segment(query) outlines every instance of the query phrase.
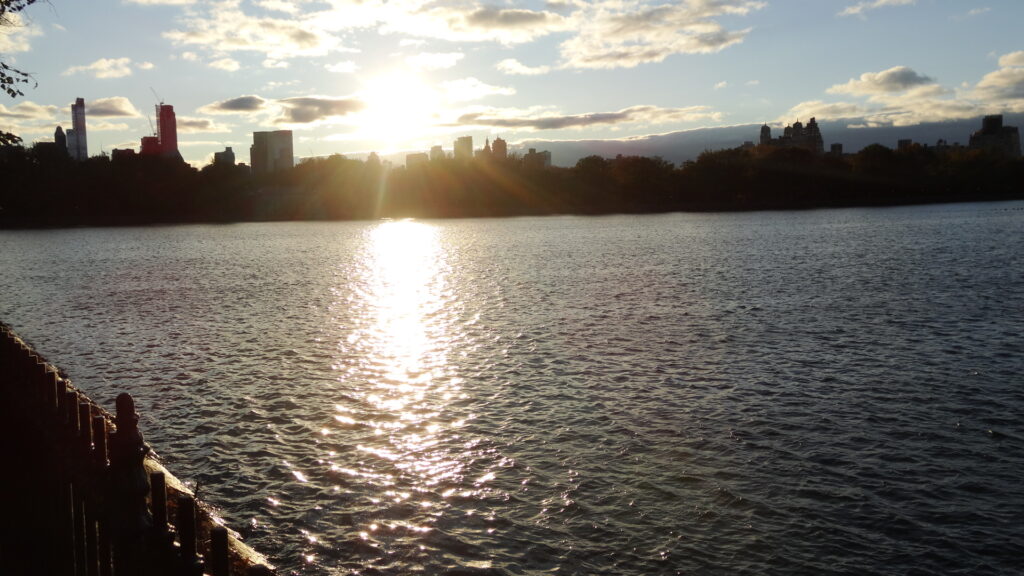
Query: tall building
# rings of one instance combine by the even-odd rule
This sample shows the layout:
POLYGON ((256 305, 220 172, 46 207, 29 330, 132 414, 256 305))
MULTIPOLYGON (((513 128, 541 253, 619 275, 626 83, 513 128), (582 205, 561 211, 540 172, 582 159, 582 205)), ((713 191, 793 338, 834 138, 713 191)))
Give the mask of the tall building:
POLYGON ((213 164, 218 165, 234 166, 236 162, 235 155, 231 147, 226 147, 224 151, 214 153, 213 164))
POLYGON ((158 156, 184 161, 178 149, 176 125, 176 118, 173 106, 161 103, 155 106, 155 110, 157 121, 157 135, 146 136, 141 139, 140 154, 147 156, 158 156))
POLYGON ((765 146, 770 146, 786 148, 802 148, 821 155, 824 151, 823 138, 815 118, 812 117, 805 127, 799 120, 790 126, 786 126, 782 136, 778 138, 771 138, 771 128, 765 124, 760 128, 760 145, 765 146))
POLYGON ((66 134, 69 154, 74 160, 85 161, 88 157, 87 136, 86 125, 85 106, 83 98, 77 98, 71 108, 72 116, 72 127, 66 134))
POLYGON ((253 132, 253 143, 250 149, 250 163, 253 175, 258 176, 288 169, 294 167, 293 152, 293 143, 292 130, 281 130, 269 132, 253 132))
POLYGON ((983 118, 982 129, 973 133, 970 138, 969 145, 971 149, 980 149, 1018 159, 1021 155, 1021 148, 1019 131, 1017 127, 1003 126, 1003 115, 990 115, 983 118))
POLYGON ((57 126, 55 130, 54 139, 58 149, 60 151, 66 156, 68 155, 68 144, 66 135, 61 126, 57 126))
POLYGON ((499 137, 496 138, 492 145, 492 155, 494 159, 499 160, 503 160, 507 159, 507 142, 499 137))
POLYGON ((472 136, 463 136, 456 139, 454 143, 454 158, 457 160, 471 160, 473 157, 473 149, 472 136))
POLYGON ((430 150, 430 161, 439 161, 445 159, 445 154, 441 145, 433 145, 430 150))
POLYGON ((157 125, 157 136, 159 143, 161 156, 182 159, 181 155, 178 149, 176 127, 176 117, 172 106, 161 103, 156 105, 157 125))

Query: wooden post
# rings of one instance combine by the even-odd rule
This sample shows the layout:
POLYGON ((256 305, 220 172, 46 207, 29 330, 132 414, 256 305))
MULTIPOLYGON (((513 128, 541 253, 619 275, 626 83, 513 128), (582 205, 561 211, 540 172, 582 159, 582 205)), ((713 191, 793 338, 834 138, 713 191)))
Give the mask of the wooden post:
POLYGON ((228 532, 225 527, 217 525, 210 529, 210 547, 207 559, 207 571, 212 576, 229 576, 229 564, 228 532))
POLYGON ((197 552, 196 513, 194 500, 190 495, 180 494, 177 500, 177 516, 175 524, 179 534, 180 545, 181 571, 181 576, 202 576, 202 564, 197 552))
POLYGON ((86 576, 99 576, 98 564, 97 527, 97 512, 95 500, 95 494, 96 488, 93 476, 94 465, 92 425, 92 406, 86 401, 81 401, 78 406, 79 410, 80 434, 80 448, 79 461, 81 465, 79 483, 81 487, 85 523, 84 528, 86 576))
POLYGON ((111 540, 109 514, 106 513, 106 489, 108 484, 109 466, 107 450, 108 431, 106 418, 102 415, 95 415, 92 419, 94 446, 94 479, 96 483, 93 496, 93 501, 97 511, 96 517, 97 525, 97 556, 99 571, 99 576, 112 576, 111 540))
POLYGON ((117 398, 116 432, 109 439, 110 466, 109 471, 109 488, 110 500, 107 507, 110 516, 116 574, 130 576, 147 573, 143 552, 152 526, 151 518, 146 507, 146 497, 150 490, 148 477, 143 464, 146 455, 149 451, 137 426, 138 420, 133 399, 128 393, 122 393, 117 398))

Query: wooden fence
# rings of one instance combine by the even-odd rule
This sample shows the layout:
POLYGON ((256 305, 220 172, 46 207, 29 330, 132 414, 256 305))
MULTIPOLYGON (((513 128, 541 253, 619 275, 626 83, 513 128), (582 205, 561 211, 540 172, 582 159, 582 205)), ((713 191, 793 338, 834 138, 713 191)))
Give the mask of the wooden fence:
POLYGON ((138 418, 130 394, 119 395, 114 417, 78 390, 4 324, 0 327, 0 520, 0 574, 72 576, 195 576, 260 575, 275 574, 265 558, 240 542, 229 530, 216 522, 208 509, 154 459, 137 426, 138 418))

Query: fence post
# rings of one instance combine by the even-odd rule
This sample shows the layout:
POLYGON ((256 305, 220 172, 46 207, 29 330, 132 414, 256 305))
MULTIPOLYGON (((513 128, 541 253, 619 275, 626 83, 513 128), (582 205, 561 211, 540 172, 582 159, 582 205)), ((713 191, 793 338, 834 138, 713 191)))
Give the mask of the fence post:
POLYGON ((97 556, 100 576, 112 576, 110 524, 109 515, 106 505, 108 497, 109 467, 107 446, 108 442, 108 423, 106 417, 102 415, 95 415, 92 419, 94 446, 94 476, 97 488, 94 492, 93 499, 97 512, 96 516, 97 526, 97 556))
POLYGON ((116 430, 109 438, 110 472, 109 493, 110 497, 109 510, 116 571, 118 576, 144 574, 148 568, 144 565, 146 537, 153 522, 146 507, 146 497, 149 491, 149 482, 143 463, 146 455, 150 450, 137 426, 138 420, 133 398, 128 393, 121 393, 116 400, 116 430))
POLYGON ((177 499, 177 515, 175 523, 179 534, 180 544, 181 576, 202 576, 202 564, 201 559, 197 554, 196 509, 194 498, 187 494, 180 494, 177 499))
POLYGON ((207 567, 208 571, 211 576, 229 576, 229 562, 228 531, 224 526, 216 525, 210 529, 210 547, 207 559, 207 567))

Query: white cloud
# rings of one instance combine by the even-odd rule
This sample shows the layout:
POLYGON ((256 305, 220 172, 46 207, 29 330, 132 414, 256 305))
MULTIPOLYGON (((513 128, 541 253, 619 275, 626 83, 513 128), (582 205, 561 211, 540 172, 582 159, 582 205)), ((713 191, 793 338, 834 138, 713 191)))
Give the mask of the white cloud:
POLYGON ((902 6, 915 4, 917 0, 871 0, 869 1, 863 1, 847 7, 838 14, 840 16, 862 16, 865 12, 888 6, 902 6))
POLYGON ((336 62, 325 66, 326 69, 331 72, 341 74, 351 74, 355 72, 359 69, 358 65, 352 60, 346 61, 336 62))
POLYGON ((198 56, 195 52, 187 51, 181 54, 181 59, 187 61, 198 61, 198 56))
POLYGON ((125 77, 132 74, 131 59, 127 57, 113 59, 103 58, 95 61, 89 65, 73 66, 65 70, 62 74, 66 76, 79 73, 92 73, 96 79, 109 79, 125 77))
POLYGON ((525 65, 514 59, 506 59, 499 62, 496 66, 497 69, 507 75, 542 75, 551 72, 551 66, 540 66, 532 67, 525 65))
POLYGON ((723 115, 705 106, 696 106, 684 108, 664 108, 646 105, 631 107, 614 112, 592 113, 568 115, 539 110, 495 109, 465 114, 458 118, 457 125, 461 127, 479 127, 502 128, 525 130, 548 130, 581 129, 594 126, 614 126, 622 124, 633 124, 654 125, 707 120, 720 121, 723 115))
POLYGON ((49 121, 55 118, 59 111, 58 107, 50 105, 43 105, 30 101, 22 101, 9 109, 0 103, 0 119, 21 120, 38 120, 49 121))
POLYGON ((778 120, 784 121, 815 116, 820 120, 855 120, 866 126, 908 126, 928 122, 937 122, 973 118, 981 115, 1006 112, 1017 113, 1024 112, 1024 50, 1003 55, 999 60, 1000 68, 987 74, 974 85, 966 83, 954 90, 942 86, 930 78, 905 67, 897 67, 878 73, 867 73, 844 84, 834 86, 827 91, 833 94, 843 94, 864 98, 863 102, 827 102, 816 100, 799 103, 778 120))
POLYGON ((146 62, 139 62, 135 64, 136 68, 143 70, 150 70, 156 67, 152 62, 144 61, 146 62))
POLYGON ((246 95, 212 103, 200 107, 197 111, 203 114, 247 114, 258 112, 266 111, 269 105, 269 101, 257 95, 246 95))
POLYGON ((27 25, 19 13, 8 13, 3 16, 9 23, 0 28, 0 54, 10 54, 30 51, 31 47, 30 43, 32 38, 43 35, 42 31, 38 26, 30 24, 27 25))
POLYGON ((285 60, 279 60, 271 58, 266 58, 268 59, 263 60, 262 65, 264 68, 273 69, 281 69, 288 68, 290 64, 285 60))
POLYGON ((1018 51, 1012 53, 1006 54, 1000 57, 998 62, 1000 67, 1024 67, 1024 51, 1018 51))
POLYGON ((497 95, 511 95, 515 94, 515 89, 511 87, 504 87, 487 84, 475 78, 471 77, 458 80, 442 82, 440 86, 447 96, 450 101, 469 101, 481 99, 488 96, 497 95))
POLYGON ((194 4, 197 0, 122 0, 125 2, 130 4, 149 5, 181 5, 181 6, 194 4))
POLYGON ((683 0, 678 3, 652 6, 633 0, 603 0, 578 11, 570 18, 579 33, 562 43, 560 49, 564 68, 629 68, 642 64, 660 62, 673 54, 703 54, 717 52, 743 41, 751 29, 729 30, 716 20, 723 16, 743 16, 767 6, 765 2, 750 0, 683 0))
POLYGON ((221 124, 209 119, 184 116, 178 116, 176 119, 178 133, 221 133, 230 132, 232 128, 229 126, 221 124))
POLYGON ((450 68, 456 65, 465 55, 460 52, 436 53, 424 52, 413 56, 406 58, 406 63, 415 68, 427 70, 434 70, 450 68))
POLYGON ((714 89, 717 90, 723 89, 729 86, 727 81, 720 81, 714 85, 714 89))
POLYGON ((142 117, 139 112, 127 98, 118 96, 86 101, 86 114, 88 118, 103 117, 142 117))
POLYGON ((234 59, 228 58, 223 58, 208 63, 207 65, 211 68, 232 72, 240 69, 240 63, 234 59))
POLYGON ((181 21, 182 27, 163 33, 164 37, 181 46, 198 46, 222 53, 240 51, 263 53, 268 59, 281 60, 299 56, 323 56, 332 50, 340 48, 340 42, 318 22, 316 12, 301 16, 272 17, 251 15, 243 11, 238 2, 226 2, 190 11, 181 21))
POLYGON ((840 94, 868 95, 898 92, 935 83, 932 78, 922 75, 905 66, 896 66, 881 72, 873 73, 864 73, 857 79, 851 79, 847 83, 833 86, 828 89, 827 93, 840 94))

